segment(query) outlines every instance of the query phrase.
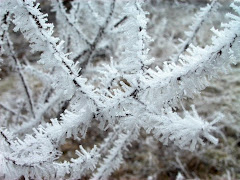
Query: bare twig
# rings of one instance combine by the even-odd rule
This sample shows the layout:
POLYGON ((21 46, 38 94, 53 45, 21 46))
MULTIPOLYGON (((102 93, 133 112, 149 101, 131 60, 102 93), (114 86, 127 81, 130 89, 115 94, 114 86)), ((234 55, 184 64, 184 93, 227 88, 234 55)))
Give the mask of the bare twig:
POLYGON ((116 28, 126 20, 127 20, 127 18, 129 17, 125 16, 113 26, 115 27, 113 28, 116 28))
POLYGON ((10 147, 11 143, 9 139, 8 140, 7 134, 6 136, 4 132, 0 130, 0 133, 5 140, 8 144, 10 147))

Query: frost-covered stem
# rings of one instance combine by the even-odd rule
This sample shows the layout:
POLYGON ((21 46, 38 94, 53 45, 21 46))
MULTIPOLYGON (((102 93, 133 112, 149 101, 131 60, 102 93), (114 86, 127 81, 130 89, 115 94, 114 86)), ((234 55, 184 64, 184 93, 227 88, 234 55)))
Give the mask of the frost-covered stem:
POLYGON ((98 153, 98 149, 96 146, 88 153, 84 150, 82 146, 80 146, 81 153, 78 151, 76 151, 76 154, 80 157, 76 159, 71 159, 71 162, 69 166, 70 173, 71 179, 80 179, 86 172, 90 170, 93 171, 96 167, 97 164, 99 160, 100 154, 98 153))
POLYGON ((211 12, 215 6, 217 2, 217 0, 213 0, 209 6, 209 4, 198 13, 195 16, 193 25, 191 25, 190 30, 192 31, 185 33, 187 34, 187 38, 183 41, 184 40, 179 40, 181 41, 180 48, 180 49, 177 54, 173 56, 174 57, 170 59, 174 62, 176 62, 180 59, 179 58, 186 50, 192 42, 193 40, 196 36, 199 30, 208 16, 209 16, 211 12))
MULTIPOLYGON (((61 118, 63 121, 59 122, 55 119, 52 120, 52 124, 46 124, 45 128, 40 126, 37 130, 34 130, 35 134, 26 136, 24 140, 22 141, 18 139, 16 141, 11 139, 11 148, 10 152, 4 155, 4 157, 7 161, 11 161, 15 165, 22 167, 34 167, 30 171, 34 174, 38 172, 37 168, 40 166, 44 166, 42 169, 45 171, 51 170, 53 168, 58 164, 54 163, 53 165, 53 161, 60 155, 56 149, 60 143, 64 141, 66 137, 69 137, 73 134, 75 137, 78 133, 78 128, 81 123, 83 132, 85 133, 84 126, 88 127, 87 123, 91 123, 90 122, 92 115, 88 113, 86 105, 80 111, 78 116, 70 112, 66 112, 61 118), (45 165, 48 166, 44 169, 45 165), (34 157, 32 160, 32 156, 34 157)), ((83 168, 83 172, 89 167, 93 168, 97 162, 98 158, 98 154, 93 155, 89 156, 88 154, 85 161, 81 158, 86 158, 77 153, 80 157, 77 159, 71 161, 75 164, 70 164, 66 167, 64 167, 62 174, 65 175, 65 171, 69 172, 67 169, 70 167, 76 171, 77 167, 79 167, 79 163, 84 164, 83 168), (84 166, 89 162, 91 164, 88 166, 84 166)), ((59 170, 56 166, 55 171, 59 170)), ((14 167, 11 171, 15 172, 14 167)), ((25 171, 28 175, 29 170, 25 171)), ((94 152, 97 150, 95 148, 94 152)), ((76 175, 80 176, 81 174, 76 175)), ((1 176, 1 169, 0 174, 1 176)))
POLYGON ((2 23, 1 25, 2 27, 5 26, 5 28, 2 33, 1 40, 2 42, 5 41, 4 44, 6 47, 5 52, 2 53, 6 53, 9 57, 11 57, 14 62, 16 66, 17 72, 20 78, 21 82, 23 86, 24 91, 26 95, 29 108, 33 118, 35 118, 34 105, 34 104, 30 91, 30 89, 26 80, 23 71, 22 73, 22 68, 19 59, 16 57, 13 45, 8 32, 8 28, 10 23, 10 14, 8 10, 4 15, 4 17, 2 20, 3 25, 2 23))
POLYGON ((46 178, 46 174, 50 179, 55 179, 64 178, 66 174, 70 174, 71 178, 78 179, 90 170, 92 171, 94 170, 99 159, 98 148, 94 147, 90 152, 85 151, 81 145, 80 148, 81 152, 77 151, 75 152, 79 157, 75 159, 71 159, 71 162, 58 163, 54 161, 60 154, 56 151, 56 147, 50 144, 54 143, 45 138, 46 134, 40 134, 45 132, 40 129, 38 136, 36 133, 36 136, 41 139, 35 139, 35 141, 33 137, 28 136, 27 141, 14 140, 10 133, 6 131, 0 131, 0 138, 3 137, 8 147, 4 148, 4 144, 3 141, 0 141, 2 143, 0 147, 1 151, 0 156, 0 163, 1 167, 0 172, 0 177, 5 176, 9 179, 13 179, 18 178, 23 175, 26 178, 46 178), (36 146, 38 149, 33 150, 32 146, 36 146), (47 175, 48 171, 50 173, 47 175))
MULTIPOLYGON (((52 30, 50 29, 49 31, 50 25, 45 23, 46 19, 41 18, 45 17, 38 9, 37 10, 38 6, 37 4, 35 8, 32 4, 25 3, 25 1, 23 0, 22 5, 18 4, 19 8, 19 10, 14 12, 14 13, 18 12, 19 14, 15 14, 16 16, 19 15, 19 18, 21 18, 23 13, 26 19, 26 16, 32 20, 30 22, 32 27, 35 27, 36 34, 33 35, 38 36, 39 36, 39 39, 35 42, 33 38, 26 35, 25 29, 16 21, 20 19, 14 21, 18 26, 18 27, 29 40, 32 41, 41 47, 41 43, 45 44, 46 43, 48 48, 46 48, 43 50, 50 52, 51 56, 52 54, 54 59, 55 58, 56 62, 56 64, 59 60, 62 66, 61 67, 70 75, 74 78, 78 77, 78 74, 75 69, 73 69, 72 65, 73 65, 72 61, 68 59, 60 49, 59 44, 59 39, 51 36, 52 30)), ((38 46, 33 46, 36 47, 38 46)))
POLYGON ((223 115, 221 114, 215 119, 211 122, 204 121, 197 113, 196 109, 192 106, 192 113, 185 112, 182 118, 177 113, 173 112, 170 108, 166 110, 161 115, 157 115, 149 114, 147 112, 142 115, 143 119, 139 122, 144 129, 145 129, 147 133, 152 133, 157 140, 161 141, 165 145, 167 145, 169 140, 173 142, 174 144, 182 149, 187 149, 191 151, 195 149, 197 143, 204 144, 203 139, 205 138, 214 144, 218 144, 218 140, 213 135, 209 134, 218 130, 213 125, 223 118, 223 115))
MULTIPOLYGON (((8 107, 1 103, 0 102, 0 106, 7 111, 8 111, 14 115, 18 116, 18 112, 16 112, 8 107)), ((28 120, 27 117, 26 117, 22 115, 19 116, 19 117, 25 120, 28 120)))
POLYGON ((161 94, 159 97, 158 103, 159 107, 174 106, 178 101, 184 97, 192 97, 194 93, 196 93, 205 88, 208 82, 207 80, 218 75, 216 74, 220 72, 227 69, 230 64, 235 62, 228 61, 227 57, 228 53, 228 50, 232 48, 236 49, 239 35, 239 27, 232 24, 232 23, 236 24, 240 22, 230 22, 233 26, 234 27, 225 28, 223 32, 219 36, 213 44, 212 46, 209 46, 203 49, 198 47, 191 46, 188 51, 191 55, 182 56, 183 61, 180 61, 181 65, 169 64, 171 65, 166 65, 163 71, 161 69, 157 69, 157 72, 150 69, 148 71, 149 77, 145 79, 144 77, 142 87, 145 86, 138 94, 139 99, 143 102, 149 103, 149 102, 153 98, 147 99, 149 92, 154 94, 156 90, 161 94))
MULTIPOLYGON (((52 24, 46 23, 45 15, 42 14, 38 8, 39 4, 38 3, 35 7, 32 1, 27 1, 27 4, 25 1, 21 2, 21 1, 16 3, 9 1, 9 3, 13 9, 17 8, 17 10, 13 12, 16 18, 14 19, 13 23, 16 25, 15 30, 20 29, 24 36, 28 39, 34 51, 43 51, 40 62, 47 65, 52 66, 53 64, 49 65, 49 55, 51 58, 51 63, 55 63, 56 66, 60 66, 78 90, 81 93, 94 103, 97 108, 98 102, 93 98, 91 97, 92 93, 91 88, 93 87, 88 87, 85 83, 85 79, 80 77, 78 65, 74 64, 72 60, 68 59, 65 54, 61 50, 62 42, 59 42, 59 39, 52 36, 53 28, 52 24), (28 25, 24 26, 21 22, 26 22, 26 19, 29 19, 28 25)), ((69 92, 71 96, 73 92, 69 92)))
POLYGON ((176 155, 176 159, 175 157, 177 164, 178 162, 178 165, 180 168, 184 173, 187 178, 191 178, 191 177, 187 171, 184 167, 184 166, 178 156, 178 152, 176 155))
MULTIPOLYGON (((0 154, 0 165, 2 165, 0 172, 0 177, 4 177, 7 179, 16 179, 23 175, 26 179, 30 178, 39 179, 45 178, 50 179, 60 179, 65 178, 69 173, 71 179, 79 179, 88 172, 93 170, 96 166, 98 159, 98 155, 96 152, 97 149, 96 146, 88 153, 81 145, 80 147, 80 151, 76 151, 76 153, 79 157, 75 159, 71 159, 71 162, 66 162, 62 163, 51 161, 40 161, 32 163, 27 163, 29 162, 24 163, 20 162, 18 158, 11 157, 11 154, 7 155, 8 154, 0 154)), ((8 145, 11 146, 11 144, 8 145)))
MULTIPOLYGON (((90 112, 89 114, 89 109, 87 107, 83 107, 78 113, 78 114, 71 113, 70 111, 65 110, 65 111, 61 116, 61 121, 54 119, 51 120, 51 123, 47 123, 43 126, 46 128, 44 128, 41 126, 39 126, 39 130, 43 129, 46 137, 48 139, 52 142, 54 142, 56 146, 65 140, 65 138, 71 137, 73 134, 76 138, 77 134, 75 134, 79 131, 78 129, 81 124, 84 127, 85 125, 87 129, 88 125, 88 123, 90 123, 92 118, 92 114, 90 112)), ((40 131, 36 131, 35 133, 42 132, 40 131)), ((34 124, 36 123, 34 122, 33 122, 34 124)))
POLYGON ((104 159, 104 161, 98 169, 96 174, 93 175, 92 180, 102 180, 107 179, 110 174, 116 169, 118 169, 120 165, 123 160, 122 154, 123 150, 126 150, 127 146, 128 145, 136 138, 136 134, 138 134, 139 133, 134 131, 133 129, 132 131, 128 131, 127 133, 121 133, 118 135, 118 139, 115 142, 113 148, 112 147, 109 151, 109 155, 104 159))
POLYGON ((56 102, 58 102, 62 94, 62 92, 59 92, 52 97, 48 99, 48 102, 42 105, 41 104, 39 108, 36 112, 36 117, 27 122, 23 122, 20 126, 14 126, 13 131, 14 134, 25 134, 27 133, 39 124, 42 120, 45 113, 51 109, 56 102))
POLYGON ((114 12, 114 11, 116 0, 112 0, 110 7, 109 13, 103 25, 99 27, 98 33, 97 34, 93 42, 90 46, 88 50, 83 51, 82 53, 78 55, 74 58, 73 59, 74 62, 76 62, 79 58, 85 54, 87 54, 85 59, 83 60, 85 61, 81 61, 80 64, 82 68, 86 67, 91 61, 92 55, 94 52, 103 35, 105 34, 105 31, 111 19, 114 12))
POLYGON ((114 143, 118 136, 121 132, 122 128, 121 130, 120 127, 116 127, 118 128, 114 128, 113 132, 110 132, 107 137, 107 138, 104 139, 104 143, 101 144, 98 150, 98 152, 101 156, 105 155, 103 154, 106 153, 113 143, 114 143))
POLYGON ((40 96, 38 96, 43 98, 38 98, 36 105, 37 104, 43 104, 48 102, 49 100, 49 99, 54 92, 54 90, 51 86, 51 83, 54 82, 53 76, 52 75, 54 71, 54 67, 49 73, 47 73, 41 70, 39 70, 33 66, 32 66, 28 64, 24 66, 23 67, 23 71, 28 73, 36 77, 43 83, 45 87, 40 96))
POLYGON ((8 34, 9 33, 5 33, 6 37, 6 42, 7 40, 6 44, 8 48, 10 54, 9 54, 11 58, 12 58, 15 63, 17 70, 19 76, 23 86, 25 94, 26 94, 27 100, 30 110, 31 113, 34 119, 36 117, 34 108, 34 104, 30 91, 30 89, 27 82, 23 72, 22 71, 22 67, 20 63, 18 58, 14 55, 16 54, 13 47, 12 43, 8 34))
POLYGON ((25 0, 22 0, 21 4, 17 4, 17 8, 19 5, 19 7, 18 11, 14 11, 15 15, 21 18, 23 15, 25 19, 27 16, 30 20, 30 24, 29 27, 23 27, 19 23, 20 19, 17 19, 14 22, 26 37, 28 39, 37 45, 33 47, 37 47, 38 44, 41 48, 42 44, 46 44, 47 46, 48 47, 43 50, 50 52, 50 53, 56 61, 56 64, 59 60, 62 64, 62 68, 69 74, 72 75, 77 76, 76 72, 72 69, 72 62, 66 58, 59 48, 61 48, 56 44, 59 43, 59 39, 55 38, 51 36, 52 32, 52 29, 48 29, 52 27, 50 25, 45 23, 46 19, 43 19, 43 15, 38 9, 39 4, 35 6, 34 6, 32 1, 31 4, 25 2, 25 0), (30 37, 26 34, 26 33, 24 28, 30 29, 30 25, 31 26, 31 30, 33 26, 36 33, 35 36, 38 36, 38 40, 34 41, 35 40, 32 33, 30 37))
POLYGON ((14 58, 15 62, 17 65, 18 73, 24 88, 24 90, 26 94, 28 102, 30 109, 30 111, 34 119, 36 117, 34 107, 33 103, 34 104, 32 97, 30 94, 30 90, 29 86, 28 86, 25 78, 23 73, 21 69, 23 68, 21 66, 18 59, 14 58))
POLYGON ((62 0, 54 0, 53 2, 55 6, 56 5, 58 8, 58 12, 60 12, 65 19, 65 21, 71 28, 72 26, 73 31, 76 31, 79 37, 89 46, 91 46, 91 44, 87 39, 85 36, 80 30, 75 23, 76 22, 73 22, 69 16, 66 11, 66 9, 63 4, 62 1, 62 0), (56 1, 56 3, 54 3, 54 1, 56 1))
POLYGON ((64 101, 60 108, 58 112, 55 114, 57 114, 56 117, 58 120, 60 118, 62 113, 67 109, 70 104, 71 98, 70 100, 66 100, 65 103, 64 101))
POLYGON ((116 28, 120 25, 125 21, 127 20, 128 16, 125 16, 117 22, 114 26, 114 28, 116 28))

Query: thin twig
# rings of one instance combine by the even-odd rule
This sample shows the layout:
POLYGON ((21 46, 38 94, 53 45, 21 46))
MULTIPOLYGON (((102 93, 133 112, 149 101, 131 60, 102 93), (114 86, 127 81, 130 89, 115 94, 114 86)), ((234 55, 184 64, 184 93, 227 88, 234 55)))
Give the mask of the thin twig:
POLYGON ((3 131, 0 131, 0 133, 8 144, 10 147, 11 143, 10 141, 7 137, 7 135, 5 135, 3 131))
POLYGON ((113 28, 116 28, 125 21, 125 20, 129 17, 125 16, 113 26, 115 27, 113 28))
POLYGON ((204 17, 202 17, 202 18, 196 26, 194 30, 193 28, 192 35, 185 40, 183 45, 180 49, 176 56, 173 58, 173 62, 177 62, 179 58, 186 50, 192 42, 193 40, 196 36, 202 25, 206 19, 206 18, 210 13, 214 7, 217 1, 218 0, 213 0, 210 5, 210 7, 208 11, 206 12, 204 17))
POLYGON ((89 42, 79 29, 80 28, 76 27, 75 23, 71 22, 71 21, 63 5, 62 0, 57 0, 57 1, 60 11, 65 18, 67 23, 76 31, 79 36, 87 45, 91 46, 90 42, 89 42))
POLYGON ((88 49, 84 51, 75 57, 73 60, 75 62, 81 57, 86 54, 86 58, 81 62, 80 63, 80 67, 83 69, 90 63, 92 56, 98 44, 105 33, 105 31, 111 19, 114 12, 115 4, 116 0, 113 0, 110 6, 110 10, 108 15, 106 19, 104 24, 100 27, 96 36, 93 42, 88 49))
MULTIPOLYGON (((6 106, 1 103, 0 102, 0 107, 9 112, 12 114, 16 115, 17 117, 18 115, 18 113, 12 110, 6 106)), ((27 118, 25 116, 21 115, 19 117, 27 121, 27 118)))
POLYGON ((23 73, 22 70, 22 69, 21 65, 18 59, 15 55, 13 47, 10 40, 9 36, 7 34, 7 45, 8 45, 11 56, 11 57, 14 61, 17 68, 17 71, 23 86, 25 93, 27 97, 28 102, 30 109, 31 115, 32 113, 33 118, 35 118, 35 114, 33 104, 34 104, 32 98, 30 94, 30 88, 29 88, 23 73))

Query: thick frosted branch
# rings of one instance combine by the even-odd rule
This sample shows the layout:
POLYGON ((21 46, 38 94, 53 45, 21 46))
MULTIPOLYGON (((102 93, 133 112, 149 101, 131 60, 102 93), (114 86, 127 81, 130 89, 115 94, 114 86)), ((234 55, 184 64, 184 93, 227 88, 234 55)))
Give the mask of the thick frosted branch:
POLYGON ((182 149, 187 149, 191 151, 195 150, 197 143, 203 144, 204 138, 213 143, 214 144, 218 144, 218 139, 215 138, 211 133, 218 130, 213 125, 221 119, 222 119, 223 115, 221 114, 214 120, 211 122, 204 121, 198 114, 195 108, 192 106, 193 113, 186 112, 185 110, 184 114, 184 118, 180 117, 177 113, 171 112, 171 108, 161 115, 156 115, 144 113, 145 119, 141 122, 143 122, 142 127, 149 133, 151 132, 159 141, 163 142, 164 146, 168 144, 169 140, 173 142, 174 144, 182 149))
MULTIPOLYGON (((70 173, 71 178, 75 179, 79 178, 89 170, 93 170, 97 163, 102 147, 98 150, 94 149, 88 153, 80 146, 81 152, 77 152, 79 158, 63 163, 55 163, 61 154, 57 149, 61 143, 71 136, 77 137, 79 133, 84 137, 93 117, 100 120, 100 126, 108 128, 118 124, 122 130, 113 146, 93 177, 97 179, 105 179, 122 163, 122 152, 131 141, 137 137, 139 128, 144 128, 162 142, 167 144, 168 140, 172 141, 179 147, 194 150, 197 143, 202 143, 205 139, 216 144, 217 140, 211 133, 217 129, 213 125, 215 121, 210 123, 202 120, 194 108, 192 114, 186 111, 183 118, 172 111, 177 102, 184 97, 192 97, 194 93, 198 92, 206 86, 209 79, 216 77, 218 72, 229 69, 229 64, 239 58, 238 53, 240 29, 240 17, 229 13, 232 20, 224 26, 222 31, 214 31, 216 35, 213 39, 213 44, 204 48, 190 46, 187 51, 188 55, 180 56, 180 64, 176 65, 172 63, 164 66, 163 71, 159 68, 155 71, 147 67, 149 64, 145 42, 148 38, 145 30, 147 22, 144 12, 141 8, 141 3, 130 2, 126 5, 124 10, 127 20, 117 26, 125 32, 122 53, 116 55, 124 65, 113 63, 107 67, 103 77, 98 78, 104 85, 100 88, 95 88, 86 85, 86 79, 79 77, 78 65, 74 64, 63 52, 61 42, 52 36, 53 30, 53 25, 46 23, 46 16, 41 13, 38 7, 31 0, 6 1, 5 8, 14 14, 13 22, 16 26, 15 30, 20 30, 30 43, 33 50, 42 52, 40 61, 48 68, 55 67, 57 73, 54 74, 53 87, 63 90, 62 100, 69 100, 76 93, 77 105, 70 111, 65 110, 60 119, 53 119, 48 123, 35 129, 33 135, 26 135, 24 139, 13 138, 11 134, 1 131, 0 162, 0 176, 6 176, 10 179, 17 178, 21 175, 38 179, 43 178, 58 178, 70 173), (105 81, 110 73, 112 80, 116 75, 118 78, 115 84, 111 80, 105 81), (117 84, 117 88, 111 88, 117 84)), ((112 1, 108 18, 98 31, 104 32, 106 27, 111 18, 116 1, 112 1)), ((50 105, 45 104, 42 110, 46 111, 50 105)), ((239 7, 232 5, 238 11, 239 7)), ((97 35, 97 39, 102 37, 97 35)), ((112 139, 109 139, 111 145, 112 139)))
POLYGON ((163 70, 157 67, 155 71, 149 68, 146 76, 142 78, 142 83, 141 85, 142 89, 138 95, 140 100, 148 105, 148 109, 152 109, 156 112, 159 110, 154 107, 163 108, 161 107, 174 106, 181 99, 185 97, 193 97, 193 95, 203 89, 208 85, 208 81, 214 77, 217 77, 218 73, 222 72, 226 72, 229 70, 232 63, 236 63, 239 58, 238 47, 239 47, 240 25, 239 18, 233 19, 229 23, 224 25, 224 29, 221 31, 214 30, 215 36, 212 38, 213 42, 211 46, 207 46, 204 48, 196 47, 192 45, 188 48, 187 52, 190 54, 182 56, 180 62, 182 64, 177 65, 173 63, 164 66, 163 70), (235 58, 231 58, 232 56, 236 56, 235 58), (151 102, 155 102, 154 104, 151 102))
POLYGON ((65 54, 61 51, 62 47, 62 42, 59 41, 59 39, 52 36, 53 30, 53 25, 45 22, 47 22, 46 15, 42 14, 38 8, 39 4, 35 6, 32 1, 17 1, 17 3, 13 1, 9 1, 9 5, 14 9, 18 9, 13 12, 15 15, 13 22, 15 25, 14 31, 20 30, 28 41, 30 42, 30 46, 32 47, 33 51, 42 51, 41 58, 40 62, 48 67, 55 66, 57 65, 61 67, 76 84, 78 82, 74 79, 78 77, 79 70, 74 66, 72 61, 67 58, 65 54))
MULTIPOLYGON (((2 152, 3 153, 0 160, 2 167, 3 167, 2 172, 0 170, 0 175, 6 175, 10 178, 16 178, 22 175, 28 177, 30 171, 30 177, 53 177, 55 172, 63 177, 64 177, 66 173, 72 172, 71 175, 75 178, 80 177, 89 169, 93 169, 98 160, 98 154, 96 154, 96 147, 91 151, 90 155, 82 148, 83 155, 79 152, 76 153, 80 157, 72 161, 72 163, 63 163, 63 164, 53 162, 62 154, 56 149, 59 145, 59 143, 64 142, 66 137, 77 136, 79 132, 84 136, 89 123, 92 117, 92 115, 87 112, 86 105, 78 113, 78 115, 67 111, 61 116, 62 122, 59 123, 56 119, 52 120, 52 124, 46 124, 46 127, 40 127, 36 130, 34 135, 28 135, 22 140, 19 139, 15 140, 12 137, 8 138, 4 135, 5 142, 9 142, 8 145, 9 145, 8 150, 5 149, 0 149, 0 156, 2 152), (79 170, 80 166, 82 174, 76 174, 76 170, 79 170), (9 168, 12 173, 9 174, 9 168), (81 126, 80 131, 79 126, 81 126)), ((6 146, 1 146, 3 148, 6 146)))
MULTIPOLYGON (((89 152, 85 151, 82 146, 80 146, 81 152, 77 151, 76 154, 80 157, 73 159, 69 162, 59 163, 54 161, 55 157, 59 155, 54 151, 50 147, 52 146, 44 147, 48 154, 41 154, 42 152, 40 150, 43 146, 38 146, 40 154, 38 156, 38 151, 33 152, 29 151, 30 152, 27 157, 24 154, 16 156, 11 151, 12 146, 16 146, 17 143, 11 140, 11 134, 6 131, 1 131, 0 138, 3 137, 5 141, 0 141, 1 146, 0 147, 0 167, 1 165, 0 173, 0 177, 3 177, 7 179, 15 179, 19 178, 23 175, 26 179, 30 178, 39 179, 45 178, 50 179, 55 179, 64 178, 66 174, 70 174, 72 179, 80 178, 89 170, 93 170, 98 160, 97 148, 95 147, 89 152), (38 157, 45 155, 46 159, 40 158, 38 157), (49 149, 52 151, 48 151, 49 149)), ((18 140, 19 144, 20 142, 23 147, 24 143, 18 140)), ((32 146, 36 146, 33 143, 32 146)), ((21 152, 24 152, 23 148, 21 152)))
POLYGON ((23 34, 25 38, 29 41, 33 51, 38 51, 43 52, 41 55, 40 63, 44 64, 47 68, 55 66, 60 67, 64 72, 59 72, 58 76, 53 76, 55 79, 55 87, 64 89, 65 91, 64 95, 66 96, 66 99, 70 99, 74 93, 76 86, 82 94, 88 97, 90 101, 92 101, 95 106, 98 106, 98 103, 94 97, 95 96, 92 91, 93 87, 85 84, 86 81, 87 80, 79 76, 79 69, 77 64, 75 64, 69 59, 66 56, 62 51, 62 42, 59 41, 59 39, 52 36, 53 30, 53 25, 45 22, 47 21, 46 15, 42 14, 38 8, 39 4, 35 5, 33 1, 28 0, 24 1, 9 1, 8 4, 8 8, 12 10, 15 16, 13 22, 15 25, 14 31, 20 30, 23 34), (58 80, 61 79, 61 81, 58 80))

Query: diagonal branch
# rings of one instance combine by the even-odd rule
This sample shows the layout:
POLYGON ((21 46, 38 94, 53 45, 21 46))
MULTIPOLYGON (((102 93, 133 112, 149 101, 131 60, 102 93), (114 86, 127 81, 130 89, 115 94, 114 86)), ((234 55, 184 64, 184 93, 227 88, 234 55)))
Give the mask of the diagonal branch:
POLYGON ((73 59, 74 62, 78 61, 78 59, 84 55, 86 56, 84 60, 80 62, 81 67, 84 69, 91 61, 92 56, 94 52, 95 51, 98 44, 102 38, 105 33, 106 29, 107 28, 110 21, 114 12, 114 11, 116 0, 112 0, 110 7, 109 13, 103 25, 99 27, 98 33, 97 34, 93 42, 90 46, 89 49, 84 51, 78 55, 74 58, 73 59))
MULTIPOLYGON (((1 107, 12 114, 16 115, 17 117, 18 115, 19 114, 5 105, 1 103, 0 102, 0 107, 1 107)), ((26 117, 22 115, 19 116, 19 117, 27 121, 27 117, 26 117)))
POLYGON ((216 5, 217 4, 217 0, 213 0, 209 6, 209 4, 201 10, 202 11, 196 14, 196 18, 194 18, 194 23, 190 28, 191 32, 185 33, 187 34, 187 38, 180 44, 180 50, 178 52, 172 59, 173 62, 177 62, 179 59, 179 58, 186 50, 192 42, 193 40, 196 36, 201 27, 206 20, 206 19, 210 14, 216 5))
MULTIPOLYGON (((7 30, 4 30, 2 37, 3 40, 4 38, 6 42, 5 43, 7 47, 6 50, 8 51, 9 55, 13 60, 15 63, 17 71, 23 86, 25 94, 26 94, 28 104, 30 109, 30 113, 32 114, 33 118, 35 118, 35 114, 33 104, 34 104, 33 101, 32 97, 30 93, 30 89, 22 71, 22 68, 20 63, 18 59, 15 55, 14 49, 8 33, 7 30)), ((3 23, 8 26, 9 26, 9 12, 7 12, 4 17, 3 23)))
POLYGON ((58 13, 59 11, 65 19, 65 23, 66 21, 67 23, 78 35, 88 46, 91 46, 91 44, 85 36, 80 30, 77 26, 75 22, 73 22, 67 13, 62 1, 63 0, 56 0, 56 2, 55 4, 53 0, 54 5, 56 5, 58 9, 58 13))

